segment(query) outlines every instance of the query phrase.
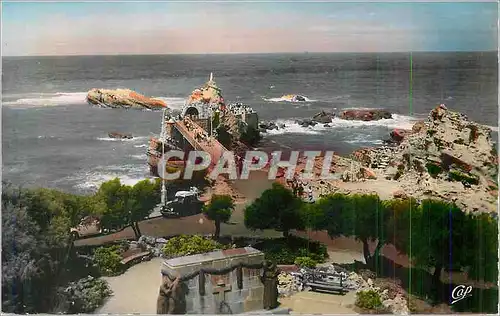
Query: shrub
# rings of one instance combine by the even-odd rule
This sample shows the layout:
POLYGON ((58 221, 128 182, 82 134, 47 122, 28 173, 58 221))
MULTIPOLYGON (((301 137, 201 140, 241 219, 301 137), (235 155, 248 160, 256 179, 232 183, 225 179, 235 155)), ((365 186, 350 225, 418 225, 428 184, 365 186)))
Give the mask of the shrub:
POLYGON ((248 127, 244 133, 240 136, 240 141, 250 146, 253 146, 257 144, 262 138, 260 134, 259 130, 252 127, 248 127))
POLYGON ((463 183, 466 184, 476 185, 479 183, 479 179, 476 175, 468 174, 461 172, 457 170, 451 170, 449 173, 449 178, 454 181, 458 181, 463 183))
POLYGON ((381 298, 379 294, 379 293, 374 290, 368 290, 364 291, 361 291, 356 293, 356 298, 355 305, 360 308, 368 310, 379 310, 383 308, 383 306, 381 298))
POLYGON ((53 313, 77 314, 80 313, 91 313, 101 306, 106 298, 112 294, 112 291, 106 281, 89 276, 78 281, 69 283, 65 288, 59 288, 57 297, 59 301, 53 313))
POLYGON ((256 248, 264 252, 266 260, 270 260, 278 264, 295 264, 296 257, 307 257, 313 260, 317 263, 323 263, 328 257, 327 249, 323 244, 303 238, 294 236, 289 236, 288 238, 270 239, 266 239, 254 246, 256 248))
POLYGON ((94 260, 98 267, 101 274, 109 276, 118 274, 122 271, 122 267, 121 260, 122 260, 121 253, 123 248, 119 245, 114 245, 107 247, 99 247, 94 253, 94 260))
POLYGON ((219 249, 223 249, 225 246, 211 239, 205 238, 201 236, 197 235, 190 236, 182 235, 180 236, 174 237, 168 240, 163 249, 163 253, 169 258, 176 257, 210 252, 219 249))
POLYGON ((293 263, 302 268, 304 267, 307 268, 314 268, 317 264, 317 262, 309 257, 297 257, 293 263))
POLYGON ((434 178, 438 176, 442 171, 442 168, 438 165, 434 163, 427 163, 426 166, 428 173, 434 178))

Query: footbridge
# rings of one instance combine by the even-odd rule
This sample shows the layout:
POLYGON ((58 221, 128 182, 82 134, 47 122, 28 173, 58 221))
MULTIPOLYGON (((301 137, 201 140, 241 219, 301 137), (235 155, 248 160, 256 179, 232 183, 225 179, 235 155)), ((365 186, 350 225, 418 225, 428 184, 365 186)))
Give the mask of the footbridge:
POLYGON ((186 117, 181 120, 176 120, 173 126, 176 130, 195 150, 199 151, 203 151, 209 153, 211 157, 211 166, 215 165, 223 154, 227 149, 214 137, 207 134, 206 130, 199 125, 195 122, 187 117, 186 117))

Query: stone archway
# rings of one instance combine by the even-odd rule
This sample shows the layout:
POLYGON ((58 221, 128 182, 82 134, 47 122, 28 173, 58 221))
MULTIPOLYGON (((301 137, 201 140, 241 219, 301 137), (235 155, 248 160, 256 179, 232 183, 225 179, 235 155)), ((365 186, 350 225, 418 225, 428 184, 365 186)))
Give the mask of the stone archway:
POLYGON ((182 117, 189 116, 189 117, 198 119, 199 118, 204 118, 205 112, 202 107, 202 106, 197 104, 195 105, 190 105, 183 108, 182 113, 182 117))
POLYGON ((185 112, 185 115, 191 116, 195 116, 198 117, 200 113, 199 112, 197 108, 195 107, 188 107, 185 112))

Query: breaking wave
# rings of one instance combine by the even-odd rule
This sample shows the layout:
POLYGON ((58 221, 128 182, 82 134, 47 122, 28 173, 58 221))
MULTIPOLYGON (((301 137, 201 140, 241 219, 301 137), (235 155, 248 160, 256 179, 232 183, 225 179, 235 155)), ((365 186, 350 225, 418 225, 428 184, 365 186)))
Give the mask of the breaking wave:
POLYGON ((140 166, 130 164, 132 165, 125 165, 119 166, 115 165, 104 167, 97 167, 95 171, 82 172, 76 175, 74 179, 81 183, 75 185, 76 188, 84 190, 96 190, 104 182, 111 180, 115 178, 119 178, 122 184, 129 185, 133 185, 145 179, 155 179, 149 175, 148 167, 143 164, 140 166))
POLYGON ((268 102, 283 102, 298 103, 311 102, 315 102, 318 100, 313 100, 308 98, 304 96, 305 100, 306 101, 293 101, 288 98, 281 97, 277 98, 264 98, 262 99, 268 102))
POLYGON ((275 124, 285 124, 285 128, 267 131, 267 134, 271 135, 292 134, 309 134, 313 135, 322 133, 329 130, 341 128, 343 129, 354 128, 360 128, 372 126, 381 127, 386 127, 389 129, 393 129, 397 128, 402 129, 411 129, 413 125, 418 119, 409 116, 394 114, 392 119, 385 119, 374 121, 362 121, 344 120, 339 118, 335 118, 325 127, 323 123, 319 123, 314 126, 303 127, 295 122, 295 120, 277 120, 275 124))
MULTIPOLYGON (((120 138, 102 137, 98 137, 97 140, 104 141, 124 142, 133 142, 135 141, 147 139, 149 137, 143 136, 139 136, 141 137, 134 137, 131 139, 120 138)), ((138 148, 142 147, 144 147, 147 145, 143 144, 141 145, 137 145, 140 147, 135 146, 133 146, 138 148)))
POLYGON ((59 92, 55 93, 44 93, 33 95, 26 95, 26 97, 22 98, 16 100, 3 102, 4 105, 24 106, 31 107, 49 106, 68 105, 85 104, 86 100, 87 92, 59 92))

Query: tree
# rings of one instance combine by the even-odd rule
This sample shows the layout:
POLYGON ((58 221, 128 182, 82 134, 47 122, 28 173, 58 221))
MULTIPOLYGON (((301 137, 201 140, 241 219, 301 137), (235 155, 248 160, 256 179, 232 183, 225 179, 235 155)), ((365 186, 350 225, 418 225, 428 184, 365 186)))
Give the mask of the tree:
POLYGON ((346 229, 344 220, 345 214, 351 210, 349 196, 339 193, 325 196, 309 206, 306 212, 307 222, 308 227, 317 230, 326 230, 329 236, 332 238, 344 235, 348 229, 346 229))
POLYGON ((101 214, 101 223, 102 227, 110 229, 118 229, 129 225, 133 230, 136 237, 139 238, 141 233, 138 222, 148 217, 152 210, 160 201, 160 192, 157 188, 157 183, 146 180, 141 181, 132 186, 123 185, 118 178, 105 182, 101 185, 96 195, 97 200, 103 202, 106 206, 101 214))
POLYGON ((374 194, 355 194, 349 196, 350 202, 345 209, 348 210, 343 213, 343 217, 341 221, 343 224, 343 234, 346 236, 352 236, 362 242, 363 246, 363 252, 366 264, 370 265, 374 263, 373 259, 377 257, 382 247, 386 242, 386 224, 388 220, 387 215, 389 214, 378 196, 374 194), (369 241, 378 241, 374 254, 371 254, 369 248, 369 241))
POLYGON ((2 311, 21 314, 30 313, 43 313, 52 312, 61 299, 58 290, 59 286, 66 288, 67 283, 82 275, 93 275, 91 269, 86 268, 84 262, 73 256, 72 261, 68 262, 72 247, 69 228, 80 220, 81 216, 93 210, 91 200, 88 196, 78 196, 54 190, 44 189, 22 189, 7 184, 2 192, 2 311))
POLYGON ((227 223, 231 216, 235 206, 232 197, 228 195, 213 195, 209 203, 210 204, 205 205, 203 211, 206 216, 211 220, 214 221, 215 228, 215 232, 214 236, 216 240, 220 237, 221 223, 227 223))
POLYGON ((280 184, 274 182, 271 188, 267 190, 258 198, 244 210, 244 218, 245 226, 251 229, 275 229, 283 232, 283 237, 288 237, 290 229, 304 229, 306 223, 301 210, 304 203, 289 190, 280 184))
POLYGON ((161 192, 157 188, 154 182, 147 180, 142 180, 129 189, 129 198, 131 203, 130 208, 130 223, 136 234, 137 239, 142 235, 139 228, 138 222, 148 217, 151 213, 156 205, 160 202, 161 196, 160 197, 161 192))
POLYGON ((53 293, 58 282, 57 274, 58 268, 61 264, 59 259, 62 246, 53 237, 52 229, 42 230, 34 219, 30 215, 27 208, 33 208, 26 196, 26 190, 16 190, 16 192, 3 192, 2 197, 2 311, 13 313, 27 313, 48 312, 54 297, 53 293))
POLYGON ((385 201, 383 202, 388 213, 387 216, 385 239, 399 250, 405 249, 407 244, 411 237, 412 225, 412 220, 418 213, 418 209, 419 205, 416 199, 412 198, 405 199, 396 199, 385 201))
POLYGON ((404 245, 404 250, 415 262, 418 265, 429 267, 434 267, 432 282, 435 290, 435 299, 438 295, 437 288, 440 282, 441 273, 446 264, 451 265, 453 269, 464 267, 470 264, 470 254, 474 251, 467 242, 467 238, 471 233, 467 231, 470 227, 467 222, 468 216, 455 205, 444 201, 427 199, 422 201, 416 212, 412 212, 410 237, 404 245))
POLYGON ((496 284, 498 280, 498 221, 489 214, 483 214, 473 215, 469 215, 467 220, 469 223, 469 236, 465 239, 469 241, 469 256, 470 270, 468 276, 477 280, 482 280, 496 284))
POLYGON ((129 221, 129 213, 127 207, 128 192, 127 187, 122 185, 119 179, 115 177, 115 179, 102 183, 95 195, 96 202, 105 204, 100 213, 102 227, 111 230, 119 229, 125 226, 129 221))

